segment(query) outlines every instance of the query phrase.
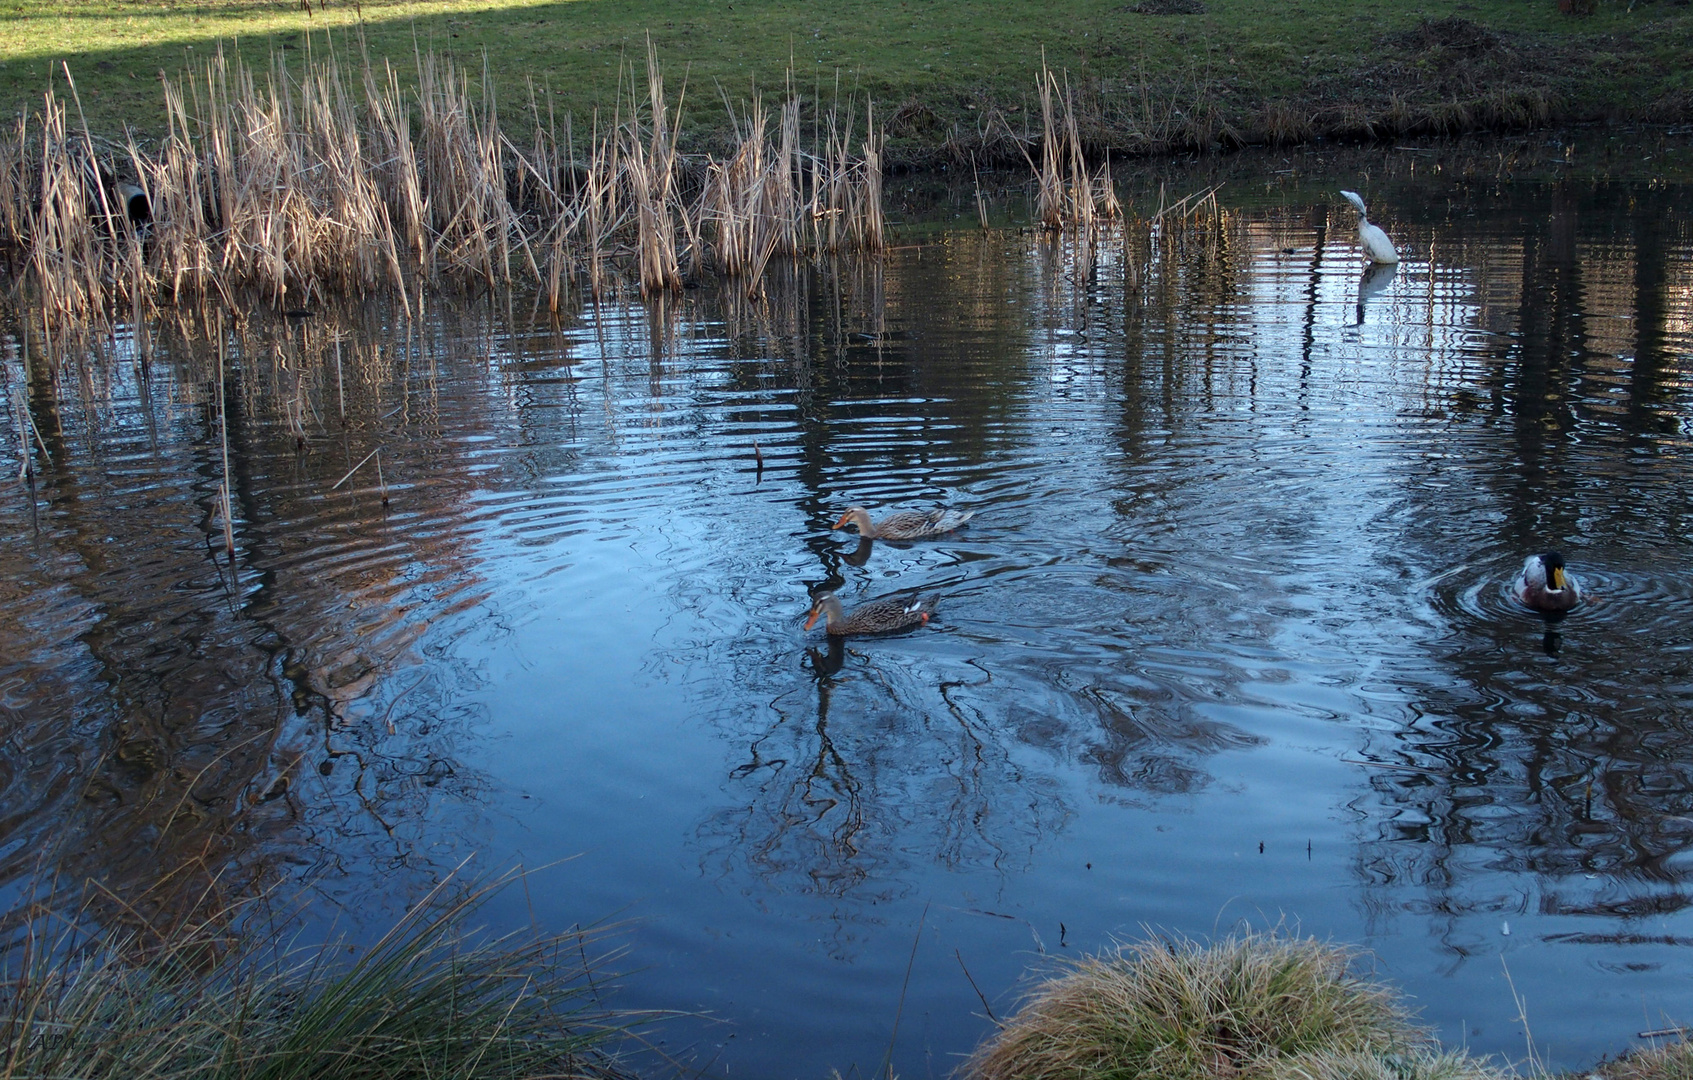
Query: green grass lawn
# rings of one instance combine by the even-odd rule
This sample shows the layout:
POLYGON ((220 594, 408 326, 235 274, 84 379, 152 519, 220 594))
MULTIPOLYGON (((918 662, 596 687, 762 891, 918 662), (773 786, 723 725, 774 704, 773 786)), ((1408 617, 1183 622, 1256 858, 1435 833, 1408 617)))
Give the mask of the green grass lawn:
POLYGON ((32 106, 67 61, 93 126, 113 133, 126 123, 148 133, 163 123, 158 73, 175 73, 222 46, 251 62, 361 47, 408 70, 417 47, 445 52, 479 67, 485 55, 508 119, 526 99, 530 81, 582 119, 615 99, 620 59, 641 60, 649 34, 673 92, 688 81, 687 129, 696 137, 722 127, 722 90, 738 99, 753 85, 778 90, 790 69, 804 93, 816 87, 873 95, 884 117, 896 113, 895 143, 936 144, 997 107, 1014 127, 1026 118, 1041 57, 1080 86, 1134 96, 1144 84, 1165 95, 1204 94, 1243 115, 1270 99, 1285 99, 1306 110, 1404 95, 1457 93, 1444 83, 1465 49, 1420 49, 1406 39, 1422 22, 1457 16, 1504 35, 1520 62, 1534 66, 1562 103, 1557 119, 1610 116, 1677 121, 1693 113, 1693 9, 1686 0, 1602 1, 1591 18, 1561 15, 1555 0, 1426 0, 1420 3, 1358 3, 1339 0, 1208 0, 1202 15, 1143 15, 1121 0, 864 0, 826 4, 805 0, 442 0, 344 2, 216 0, 195 4, 133 0, 5 0, 0 5, 0 98, 10 114, 32 106))

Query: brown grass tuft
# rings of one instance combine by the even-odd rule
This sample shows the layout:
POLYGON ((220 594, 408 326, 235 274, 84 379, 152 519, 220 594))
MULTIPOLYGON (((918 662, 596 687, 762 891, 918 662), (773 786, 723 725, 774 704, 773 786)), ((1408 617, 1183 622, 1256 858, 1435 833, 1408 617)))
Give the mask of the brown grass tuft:
POLYGON ((1618 1059, 1606 1063, 1593 1072, 1601 1080, 1693 1080, 1693 1044, 1678 1040, 1672 1043, 1635 1049, 1618 1059))
MULTIPOLYGON (((1157 1077, 1161 1080, 1214 1080, 1251 1076, 1292 1080, 1290 1061, 1300 1055, 1415 1053, 1427 1048, 1428 1040, 1394 992, 1358 973, 1360 954, 1344 947, 1272 934, 1230 937, 1207 947, 1186 939, 1146 941, 1076 962, 1065 973, 1039 985, 1016 1015, 968 1061, 963 1073, 974 1080, 1076 1080, 1095 1077, 1157 1077)), ((1338 1080, 1317 1058, 1308 1058, 1309 1080, 1338 1080)))

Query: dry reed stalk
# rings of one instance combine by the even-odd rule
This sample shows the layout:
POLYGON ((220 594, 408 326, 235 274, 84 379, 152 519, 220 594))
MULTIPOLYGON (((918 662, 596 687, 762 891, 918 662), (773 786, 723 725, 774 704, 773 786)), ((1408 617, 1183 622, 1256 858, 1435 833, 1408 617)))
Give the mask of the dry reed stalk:
POLYGON ((762 266, 769 253, 764 250, 767 225, 761 206, 766 178, 766 117, 761 99, 754 96, 743 120, 726 101, 737 136, 735 149, 726 162, 709 162, 706 184, 698 211, 702 229, 708 221, 712 226, 714 265, 718 272, 730 277, 741 277, 762 266))
POLYGON ((859 250, 877 255, 885 250, 886 225, 883 207, 883 155, 884 134, 875 127, 873 105, 867 103, 867 135, 863 147, 863 159, 860 167, 861 175, 851 213, 855 246, 859 250))
POLYGON ((675 230, 671 218, 675 187, 676 148, 670 124, 662 76, 650 38, 647 44, 647 80, 650 141, 642 139, 639 104, 631 100, 631 118, 625 134, 631 197, 636 211, 639 277, 643 297, 681 289, 682 281, 675 248, 675 230))
POLYGON ((10 246, 26 235, 34 203, 27 174, 29 163, 27 148, 29 137, 28 128, 29 114, 20 112, 8 137, 0 137, 0 245, 10 246))
POLYGON ((1037 166, 1025 149, 1025 158, 1036 175, 1036 221, 1049 230, 1072 228, 1091 230, 1103 220, 1113 220, 1122 214, 1107 159, 1097 174, 1090 174, 1080 128, 1079 111, 1067 75, 1061 90, 1057 75, 1044 68, 1037 82, 1042 117, 1041 162, 1037 166))
POLYGON ((1108 154, 1099 173, 1095 176, 1091 187, 1093 200, 1101 217, 1111 221, 1122 217, 1122 206, 1117 196, 1108 154))
POLYGON ((1068 151, 1068 181, 1065 193, 1065 208, 1069 223, 1083 229, 1091 229, 1095 221, 1094 190, 1088 171, 1078 127, 1073 95, 1066 75, 1063 98, 1065 118, 1065 140, 1068 151))
POLYGON ((1043 227, 1056 230, 1062 228, 1066 221, 1061 164, 1061 137, 1054 112, 1053 99, 1056 88, 1056 78, 1045 68, 1044 64, 1037 85, 1041 105, 1042 127, 1042 160, 1037 169, 1037 219, 1043 227))
POLYGON ((28 227, 30 268, 40 290, 40 302, 46 319, 64 324, 84 324, 99 318, 104 308, 104 291, 98 247, 98 236, 88 197, 89 172, 97 167, 74 147, 67 131, 66 109, 50 88, 43 102, 38 203, 28 227))

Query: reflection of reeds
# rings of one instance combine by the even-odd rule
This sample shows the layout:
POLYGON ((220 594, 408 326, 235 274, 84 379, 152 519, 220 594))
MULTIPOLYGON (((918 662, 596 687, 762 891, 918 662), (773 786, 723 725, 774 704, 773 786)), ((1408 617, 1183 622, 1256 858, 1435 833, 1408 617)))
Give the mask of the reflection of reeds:
POLYGON ((540 283, 554 312, 579 271, 598 295, 608 275, 627 267, 648 296, 681 288, 684 263, 756 278, 771 258, 823 251, 882 249, 881 136, 872 119, 861 145, 835 110, 810 150, 801 144, 801 99, 790 87, 772 137, 759 101, 740 120, 741 142, 726 161, 688 162, 677 145, 681 106, 668 103, 659 63, 649 47, 645 80, 632 78, 609 126, 597 119, 580 159, 570 125, 529 95, 533 138, 522 147, 505 132, 491 81, 430 52, 418 54, 416 87, 406 88, 391 65, 361 60, 357 72, 333 53, 291 69, 280 57, 262 72, 220 52, 200 69, 163 81, 167 132, 156 146, 113 148, 72 127, 66 100, 50 89, 39 114, 0 134, 0 246, 22 253, 33 297, 54 327, 99 325, 126 307, 139 324, 152 302, 254 290, 280 308, 309 307, 338 292, 355 294, 416 279, 506 285, 521 279, 540 283))

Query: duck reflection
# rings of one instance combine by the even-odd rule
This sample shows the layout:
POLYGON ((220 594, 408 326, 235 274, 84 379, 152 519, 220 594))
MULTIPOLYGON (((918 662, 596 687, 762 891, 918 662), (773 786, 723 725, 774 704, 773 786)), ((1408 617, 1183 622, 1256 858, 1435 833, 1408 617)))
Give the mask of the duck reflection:
POLYGON ((874 546, 874 540, 868 536, 863 536, 854 550, 842 555, 843 561, 854 567, 862 567, 867 563, 874 546))
POLYGON ((818 683, 819 705, 819 717, 827 718, 828 696, 833 684, 829 680, 841 671, 845 657, 844 638, 828 636, 825 649, 811 647, 806 650, 810 669, 818 683))

